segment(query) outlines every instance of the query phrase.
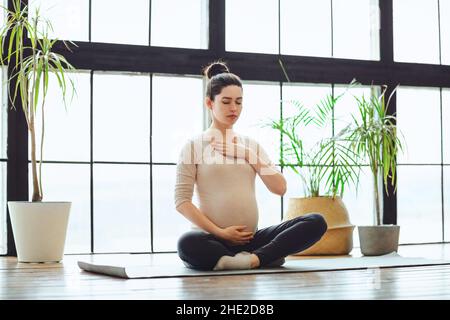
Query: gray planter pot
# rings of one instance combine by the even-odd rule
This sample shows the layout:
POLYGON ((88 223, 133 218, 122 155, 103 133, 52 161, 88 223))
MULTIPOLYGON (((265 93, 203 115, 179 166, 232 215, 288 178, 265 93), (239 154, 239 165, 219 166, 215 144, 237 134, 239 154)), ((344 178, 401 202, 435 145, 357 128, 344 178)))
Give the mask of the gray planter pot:
POLYGON ((383 225, 379 226, 358 226, 359 237, 360 241, 360 248, 363 255, 370 256, 374 256, 386 254, 393 252, 398 250, 399 234, 400 226, 396 225, 383 225))

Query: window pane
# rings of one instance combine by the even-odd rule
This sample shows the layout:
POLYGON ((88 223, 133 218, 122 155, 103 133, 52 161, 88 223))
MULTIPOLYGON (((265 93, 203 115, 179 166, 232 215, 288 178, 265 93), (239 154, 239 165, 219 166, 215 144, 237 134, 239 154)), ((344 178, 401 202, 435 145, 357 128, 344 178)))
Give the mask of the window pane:
MULTIPOLYGON (((29 5, 31 17, 35 17, 36 8, 40 8, 40 15, 44 18, 50 20, 53 30, 49 30, 49 36, 64 40, 89 41, 89 0, 73 0, 69 1, 59 0, 32 0, 29 5)), ((92 2, 95 3, 97 0, 92 2)))
POLYGON ((440 10, 441 44, 441 60, 442 64, 450 65, 450 1, 439 1, 440 10))
POLYGON ((342 95, 339 99, 335 106, 335 117, 334 130, 335 134, 342 130, 348 124, 353 121, 352 115, 357 117, 359 114, 358 104, 355 97, 360 98, 365 97, 365 99, 370 99, 371 91, 369 87, 364 87, 360 86, 355 88, 348 89, 348 86, 339 85, 335 85, 335 89, 334 94, 335 97, 342 95))
MULTIPOLYGON (((257 175, 255 183, 255 190, 256 196, 259 215, 258 229, 260 229, 277 224, 281 223, 281 197, 269 191, 263 182, 261 178, 257 175)), ((278 171, 282 169, 277 166, 278 171)))
POLYGON ((442 240, 442 210, 441 183, 441 170, 440 166, 400 166, 398 168, 398 187, 397 191, 398 211, 398 216, 397 223, 401 226, 400 235, 400 243, 411 243, 438 242, 442 240))
POLYGON ((178 154, 187 136, 191 137, 203 131, 203 113, 207 111, 203 105, 202 88, 202 80, 197 78, 158 76, 154 76, 152 83, 152 158, 152 162, 176 162, 178 158, 178 154))
MULTIPOLYGON (((288 206, 289 198, 294 197, 305 197, 305 190, 303 182, 300 176, 295 173, 291 168, 287 167, 283 167, 283 174, 286 180, 287 184, 287 189, 285 194, 283 197, 283 218, 285 218, 286 213, 288 206)), ((297 167, 302 175, 305 169, 297 167)))
POLYGON ((278 0, 248 0, 244 1, 236 0, 226 0, 226 51, 250 52, 263 53, 279 53, 278 42, 278 0), (254 11, 257 7, 257 12, 254 11))
MULTIPOLYGON (((67 99, 67 112, 64 106, 57 79, 54 75, 49 78, 49 88, 45 103, 45 132, 43 158, 44 160, 65 161, 90 161, 90 76, 89 72, 78 73, 68 74, 74 82, 76 90, 72 100, 72 93, 68 89, 67 99)), ((40 158, 41 125, 42 113, 39 106, 36 121, 37 157, 40 158)), ((29 159, 31 159, 31 145, 29 145, 29 159)), ((41 106, 41 99, 38 105, 41 106)))
POLYGON ((279 85, 267 84, 243 83, 243 96, 242 111, 240 117, 235 125, 236 131, 243 135, 247 135, 260 143, 271 159, 275 163, 279 163, 280 134, 270 127, 262 127, 273 119, 279 120, 280 114, 280 90, 279 85))
MULTIPOLYGON (((3 24, 5 21, 6 15, 6 11, 4 10, 0 10, 0 25, 4 25, 3 24)), ((6 8, 7 6, 7 0, 0 0, 0 5, 6 8)))
POLYGON ((333 57, 372 60, 379 60, 379 13, 378 0, 333 0, 333 57))
MULTIPOLYGON (((153 222, 154 238, 153 243, 154 247, 154 251, 177 251, 177 241, 182 234, 191 230, 191 222, 175 209, 174 202, 174 190, 176 179, 176 166, 172 165, 154 165, 152 170, 153 186, 153 222)), ((193 203, 198 204, 195 192, 193 198, 193 203)))
POLYGON ((209 18, 208 11, 208 4, 207 0, 196 0, 192 1, 178 0, 151 0, 151 45, 156 46, 177 47, 192 48, 207 49, 208 45, 208 22, 209 18), (182 26, 182 28, 174 28, 175 25, 182 26))
POLYGON ((93 0, 92 3, 92 16, 91 20, 92 28, 92 42, 101 42, 127 44, 142 45, 148 45, 149 41, 149 0, 135 0, 129 4, 124 2, 118 3, 112 3, 108 0, 93 0))
POLYGON ((448 242, 449 240, 450 242, 450 167, 444 165, 443 178, 444 202, 444 213, 445 211, 444 221, 445 225, 444 226, 444 232, 445 236, 444 241, 448 242))
MULTIPOLYGON (((349 89, 348 90, 348 86, 336 85, 335 87, 334 96, 337 97, 342 95, 339 99, 335 106, 334 134, 338 134, 347 125, 353 122, 353 118, 352 115, 356 117, 359 121, 361 118, 356 97, 361 99, 364 95, 365 99, 370 99, 371 93, 371 89, 368 87, 361 86, 349 89)), ((363 159, 360 164, 369 164, 367 159, 363 159)))
POLYGON ((398 159, 398 163, 441 163, 441 155, 440 146, 441 142, 440 121, 440 94, 439 89, 429 88, 412 88, 400 87, 397 91, 397 122, 398 128, 404 135, 406 142, 406 147, 404 152, 399 154, 398 159))
MULTIPOLYGON (((0 161, 0 254, 7 254, 7 223, 6 219, 7 215, 7 181, 6 183, 7 175, 7 163, 0 161)), ((7 141, 7 114, 8 110, 6 89, 7 89, 6 83, 4 81, 6 74, 6 67, 0 67, 0 83, 2 84, 0 90, 0 100, 1 104, 0 109, 0 159, 6 159, 7 155, 6 153, 7 141)), ((0 19, 0 24, 4 21, 0 19)))
POLYGON ((7 211, 6 205, 7 201, 7 191, 6 187, 7 185, 6 180, 7 174, 6 169, 7 165, 6 162, 0 162, 0 254, 7 254, 7 223, 6 219, 7 211))
POLYGON ((426 63, 439 64, 439 37, 437 0, 393 0, 393 7, 394 48, 394 61, 426 63))
POLYGON ((93 96, 94 132, 94 159, 97 161, 128 161, 149 162, 150 113, 150 75, 99 73, 95 72, 94 75, 93 96))
POLYGON ((5 82, 6 74, 7 70, 6 67, 0 67, 0 83, 2 84, 0 90, 0 104, 1 102, 0 111, 0 159, 2 158, 6 159, 7 155, 6 153, 7 143, 7 115, 8 111, 7 94, 7 86, 5 82))
POLYGON ((442 107, 443 141, 443 162, 450 165, 450 89, 442 89, 442 107))
MULTIPOLYGON (((298 114, 298 110, 293 101, 297 103, 301 103, 302 106, 311 112, 311 116, 315 114, 314 110, 317 104, 320 104, 320 101, 326 97, 326 95, 331 93, 331 85, 292 84, 283 84, 283 118, 291 117, 298 114)), ((296 132, 303 142, 304 150, 309 156, 313 157, 313 146, 323 139, 332 136, 332 131, 331 120, 326 128, 320 128, 314 124, 310 124, 306 127, 302 125, 298 126, 296 132)), ((284 137, 282 142, 289 142, 288 138, 284 137)), ((305 164, 309 164, 307 160, 305 164)))
MULTIPOLYGON (((65 254, 76 253, 90 253, 90 166, 87 164, 62 164, 44 163, 42 166, 42 177, 44 201, 68 201, 72 202, 66 238, 65 249, 65 254)), ((31 164, 29 167, 29 191, 31 196, 33 191, 32 186, 31 164)))
POLYGON ((314 1, 300 0, 281 0, 280 4, 281 16, 281 54, 309 56, 316 56, 331 57, 331 0, 318 0, 314 1))
POLYGON ((111 165, 97 164, 94 167, 94 249, 95 253, 106 252, 150 252, 150 172, 149 165, 121 165, 115 164, 111 165))
MULTIPOLYGON (((309 166, 306 166, 302 168, 296 166, 296 170, 301 174, 301 176, 296 173, 289 167, 283 167, 283 175, 285 176, 287 183, 287 189, 286 194, 282 197, 284 197, 283 209, 284 219, 288 208, 289 198, 293 197, 297 198, 302 197, 307 197, 311 195, 306 193, 307 191, 303 182, 302 177, 304 177, 306 181, 309 181, 309 166)), ((319 191, 321 195, 325 195, 325 182, 327 181, 322 181, 319 191)))
POLYGON ((344 192, 343 201, 348 211, 350 218, 350 222, 355 226, 353 234, 353 242, 354 247, 359 247, 360 243, 357 227, 359 225, 374 225, 375 221, 374 191, 373 186, 373 179, 370 167, 364 166, 360 174, 358 190, 354 185, 346 187, 344 192))

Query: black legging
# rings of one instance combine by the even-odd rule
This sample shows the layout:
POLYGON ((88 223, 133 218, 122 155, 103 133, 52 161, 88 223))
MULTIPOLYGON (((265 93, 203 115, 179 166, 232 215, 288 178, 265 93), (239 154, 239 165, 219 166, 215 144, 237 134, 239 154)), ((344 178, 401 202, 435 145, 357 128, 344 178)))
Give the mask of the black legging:
POLYGON ((272 262, 292 254, 303 251, 321 239, 327 229, 327 225, 322 215, 315 213, 311 213, 306 215, 297 217, 279 224, 262 229, 255 232, 254 237, 250 242, 244 245, 232 245, 218 238, 211 234, 201 231, 190 231, 182 235, 178 242, 178 255, 189 267, 202 270, 212 270, 220 258, 225 255, 232 256, 239 252, 244 251, 250 252, 256 254, 260 261, 260 266, 264 267, 272 262))

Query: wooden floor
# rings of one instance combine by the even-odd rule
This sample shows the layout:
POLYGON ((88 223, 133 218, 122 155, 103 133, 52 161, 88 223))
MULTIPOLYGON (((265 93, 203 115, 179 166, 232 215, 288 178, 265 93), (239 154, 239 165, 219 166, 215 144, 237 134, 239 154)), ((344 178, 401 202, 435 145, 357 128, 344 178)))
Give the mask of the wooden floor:
MULTIPOLYGON (((79 259, 95 261, 105 255, 66 255, 62 264, 28 264, 18 263, 15 257, 0 257, 0 300, 17 299, 179 299, 300 299, 450 299, 450 266, 413 267, 380 269, 376 273, 372 270, 355 270, 324 272, 292 273, 178 278, 150 279, 138 279, 126 280, 88 273, 80 270, 75 263, 79 259)), ((401 246, 398 253, 404 256, 450 259, 450 244, 401 246)), ((175 254, 145 255, 145 260, 157 264, 181 263, 175 254)), ((352 256, 359 256, 359 248, 352 252, 352 256)))

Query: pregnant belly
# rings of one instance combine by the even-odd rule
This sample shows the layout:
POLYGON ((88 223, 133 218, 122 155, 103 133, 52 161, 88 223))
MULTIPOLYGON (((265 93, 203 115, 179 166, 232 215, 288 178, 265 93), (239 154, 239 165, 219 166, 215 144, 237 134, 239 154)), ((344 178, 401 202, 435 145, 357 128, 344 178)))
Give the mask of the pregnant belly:
POLYGON ((200 200, 200 210, 207 215, 209 219, 221 228, 238 225, 245 225, 247 231, 255 231, 258 223, 258 210, 256 202, 256 199, 250 199, 246 196, 245 200, 241 197, 237 196, 235 197, 225 197, 211 201, 205 202, 200 200))

